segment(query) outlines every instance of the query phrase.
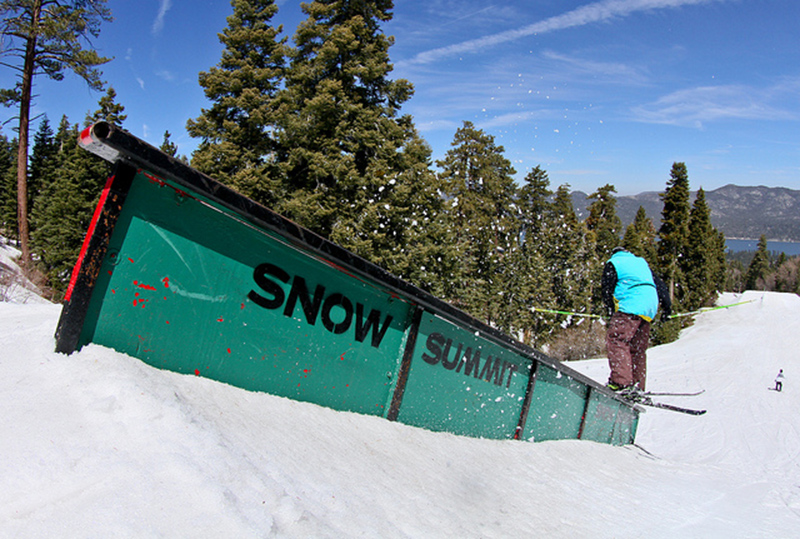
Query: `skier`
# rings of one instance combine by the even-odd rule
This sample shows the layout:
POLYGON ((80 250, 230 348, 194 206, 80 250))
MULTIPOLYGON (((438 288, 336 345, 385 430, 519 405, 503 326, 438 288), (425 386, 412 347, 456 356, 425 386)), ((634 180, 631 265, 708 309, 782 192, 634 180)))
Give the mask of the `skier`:
POLYGON ((778 374, 776 377, 775 382, 775 386, 774 390, 779 392, 782 391, 782 383, 784 378, 783 371, 784 370, 780 369, 778 374))
POLYGON ((603 303, 611 317, 607 330, 606 341, 609 364, 611 370, 608 387, 628 398, 635 399, 642 398, 639 393, 645 391, 646 371, 646 350, 649 344, 650 324, 657 314, 659 303, 662 308, 661 319, 665 321, 671 312, 671 302, 667 288, 663 281, 654 274, 645 260, 617 246, 604 267, 601 282, 603 303))

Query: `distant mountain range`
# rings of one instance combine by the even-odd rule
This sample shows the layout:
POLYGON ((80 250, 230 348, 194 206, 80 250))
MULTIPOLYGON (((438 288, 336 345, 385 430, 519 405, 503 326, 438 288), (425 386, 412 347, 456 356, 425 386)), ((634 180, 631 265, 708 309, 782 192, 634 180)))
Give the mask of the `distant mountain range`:
MULTIPOLYGON (((800 242, 800 190, 760 186, 748 187, 728 185, 705 193, 706 200, 711 211, 711 223, 729 239, 758 239, 763 233, 768 240, 800 242)), ((625 227, 632 222, 640 206, 643 207, 657 230, 660 224, 663 205, 659 192, 645 192, 637 195, 617 197, 617 212, 625 227)), ((592 201, 587 199, 588 194, 576 190, 572 195, 573 204, 581 220, 588 215, 587 208, 592 201)), ((697 193, 691 192, 692 203, 697 193)))

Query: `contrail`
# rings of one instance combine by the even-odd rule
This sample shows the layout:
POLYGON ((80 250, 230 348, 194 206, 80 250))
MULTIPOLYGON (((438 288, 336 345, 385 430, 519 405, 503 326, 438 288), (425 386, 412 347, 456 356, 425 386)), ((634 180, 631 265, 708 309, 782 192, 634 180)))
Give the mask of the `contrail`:
POLYGON ((160 0, 159 4, 159 10, 156 19, 153 24, 151 31, 152 34, 155 35, 159 34, 163 28, 167 12, 171 8, 172 4, 172 0, 160 0))
POLYGON ((451 55, 474 52, 492 46, 511 41, 535 34, 540 34, 608 20, 617 17, 624 17, 633 13, 659 9, 675 8, 689 5, 702 4, 723 0, 606 0, 586 5, 573 10, 518 29, 503 32, 420 53, 406 63, 413 64, 426 64, 451 55))

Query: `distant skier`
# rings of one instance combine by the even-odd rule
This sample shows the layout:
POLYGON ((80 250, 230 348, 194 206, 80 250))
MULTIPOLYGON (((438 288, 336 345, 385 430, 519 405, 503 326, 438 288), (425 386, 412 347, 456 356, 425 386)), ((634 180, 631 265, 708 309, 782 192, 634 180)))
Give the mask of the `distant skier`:
POLYGON ((782 383, 784 378, 783 371, 784 370, 780 369, 778 375, 776 376, 775 383, 775 391, 779 392, 782 391, 782 383))
POLYGON ((663 281, 653 274, 646 261, 621 247, 617 247, 612 251, 612 255, 604 267, 601 284, 603 302, 611 318, 608 324, 606 339, 609 364, 611 371, 608 387, 627 396, 635 396, 638 391, 645 391, 646 373, 646 353, 649 343, 651 321, 655 318, 660 303, 662 310, 662 321, 671 314, 671 302, 667 288, 663 281))

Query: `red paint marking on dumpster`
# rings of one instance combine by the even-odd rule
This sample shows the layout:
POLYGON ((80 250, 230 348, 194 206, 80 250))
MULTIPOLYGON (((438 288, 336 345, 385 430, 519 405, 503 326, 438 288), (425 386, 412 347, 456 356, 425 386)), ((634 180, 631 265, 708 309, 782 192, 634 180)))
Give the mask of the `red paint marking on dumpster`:
POLYGON ((163 285, 164 283, 165 288, 169 288, 169 277, 165 277, 162 279, 163 285))
MULTIPOLYGON (((109 196, 111 187, 113 183, 115 176, 111 175, 106 182, 99 201, 95 209, 88 229, 83 241, 77 262, 74 266, 64 300, 69 302, 81 270, 83 267, 83 263, 87 253, 90 241, 94 233, 106 202, 109 196)), ((91 140, 89 127, 81 133, 81 139, 91 140)))
POLYGON ((199 369, 195 369, 195 375, 198 376, 200 375, 200 371, 199 369))

